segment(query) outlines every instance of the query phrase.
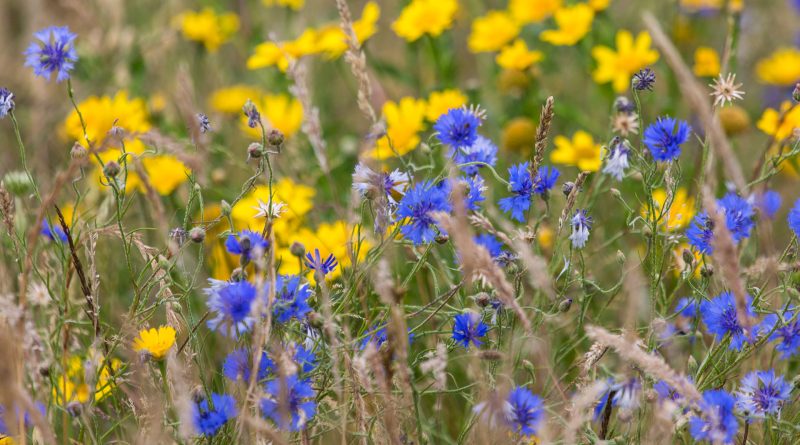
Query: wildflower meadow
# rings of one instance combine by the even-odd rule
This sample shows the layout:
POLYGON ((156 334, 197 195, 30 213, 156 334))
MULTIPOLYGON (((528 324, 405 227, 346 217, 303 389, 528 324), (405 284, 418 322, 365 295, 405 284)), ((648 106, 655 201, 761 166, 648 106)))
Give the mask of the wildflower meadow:
POLYGON ((392 444, 798 444, 800 434, 800 0, 3 0, 0 4, 0 444, 392 444))

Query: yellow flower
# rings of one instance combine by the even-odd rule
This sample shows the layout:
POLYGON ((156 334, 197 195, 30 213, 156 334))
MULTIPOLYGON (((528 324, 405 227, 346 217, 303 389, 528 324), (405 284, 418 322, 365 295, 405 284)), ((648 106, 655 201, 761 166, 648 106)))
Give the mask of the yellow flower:
POLYGON ((401 12, 400 16, 392 23, 391 27, 398 36, 409 42, 415 41, 425 34, 435 37, 439 36, 446 30, 452 27, 454 16, 458 9, 458 4, 456 0, 412 0, 401 12))
POLYGON ((584 131, 580 130, 575 132, 571 140, 563 135, 556 136, 554 140, 555 148, 550 157, 552 162, 560 164, 575 166, 582 170, 589 171, 598 171, 601 165, 601 146, 595 142, 590 134, 584 131))
POLYGON ((174 328, 170 326, 160 326, 158 329, 154 328, 141 330, 138 337, 134 339, 133 348, 136 352, 146 351, 154 360, 158 360, 162 359, 174 344, 176 339, 176 332, 174 328))
MULTIPOLYGON (((190 171, 187 166, 175 157, 171 155, 159 155, 155 156, 145 156, 141 158, 142 165, 154 190, 159 194, 165 196, 170 194, 181 184, 187 181, 190 171)), ((138 188, 143 192, 147 191, 142 183, 138 188)))
POLYGON ((794 105, 790 101, 785 101, 781 104, 780 111, 770 108, 765 110, 757 124, 757 128, 769 135, 774 137, 778 142, 793 136, 795 130, 800 128, 800 106, 794 105))
POLYGON ((506 149, 514 151, 527 152, 533 149, 537 127, 535 123, 530 119, 526 117, 518 117, 513 119, 503 128, 501 140, 502 140, 502 146, 506 149))
POLYGON ((498 51, 518 36, 520 28, 516 21, 506 12, 502 11, 490 11, 484 16, 476 18, 472 24, 471 32, 468 38, 468 48, 474 53, 498 51))
POLYGON ((602 11, 608 8, 611 2, 611 0, 588 0, 588 4, 593 10, 597 12, 602 11))
POLYGON ((549 226, 544 225, 539 227, 536 236, 539 246, 544 250, 549 251, 553 246, 554 236, 555 234, 553 229, 549 226))
POLYGON ((695 50, 694 57, 694 65, 693 70, 695 74, 700 77, 715 77, 719 75, 720 71, 720 59, 718 53, 713 48, 707 47, 699 47, 695 50))
POLYGON ((318 38, 318 32, 312 28, 306 29, 296 40, 276 43, 272 41, 265 42, 260 44, 255 47, 254 52, 248 59, 246 63, 247 68, 251 70, 275 66, 284 72, 288 69, 289 62, 305 56, 315 54, 319 51, 318 38))
POLYGON ((0 437, 0 445, 15 445, 16 443, 12 437, 8 436, 2 436, 4 437, 0 437))
POLYGON ((723 6, 725 0, 680 0, 679 4, 681 8, 688 12, 693 13, 710 10, 714 10, 719 9, 723 6))
POLYGON ((496 61, 498 65, 505 69, 522 71, 543 59, 543 54, 539 51, 530 51, 522 39, 517 39, 511 44, 503 48, 500 53, 496 56, 496 61))
MULTIPOLYGON (((662 208, 666 202, 667 194, 664 189, 658 189, 653 192, 653 200, 656 207, 655 213, 655 217, 661 217, 660 224, 665 225, 667 230, 678 230, 687 226, 694 216, 695 210, 695 201, 693 197, 688 196, 687 190, 683 188, 679 188, 673 197, 672 203, 667 214, 662 216, 662 208)), ((651 219, 649 208, 646 204, 642 208, 641 213, 644 218, 651 219)))
POLYGON ((156 92, 150 96, 148 103, 149 110, 155 113, 159 113, 163 112, 166 108, 167 104, 167 99, 163 92, 156 92))
MULTIPOLYGON (((87 135, 91 142, 97 145, 104 140, 115 121, 117 126, 122 128, 129 134, 147 132, 151 127, 145 101, 139 98, 129 99, 127 92, 123 90, 116 93, 113 97, 107 96, 90 96, 78 105, 85 122, 87 135)), ((69 139, 84 143, 82 126, 77 112, 73 109, 66 119, 63 125, 64 133, 69 139)))
POLYGON ((756 72, 760 81, 766 84, 781 86, 791 86, 800 80, 800 50, 793 48, 781 48, 774 52, 768 57, 759 61, 756 67, 756 72))
POLYGON ((651 38, 647 32, 640 32, 634 41, 633 35, 627 30, 621 30, 617 32, 616 39, 617 51, 605 46, 597 46, 592 49, 592 54, 599 66, 593 73, 593 78, 598 84, 611 83, 615 92, 620 93, 625 91, 629 86, 632 75, 641 69, 656 62, 659 57, 658 52, 650 48, 651 38))
MULTIPOLYGON (((65 373, 57 377, 57 386, 53 388, 53 396, 57 404, 64 406, 71 402, 85 403, 89 401, 92 393, 86 381, 86 370, 84 366, 84 360, 77 356, 72 356, 67 360, 65 373)), ((101 357, 89 357, 85 360, 93 362, 91 366, 97 374, 93 392, 94 400, 98 402, 107 396, 116 386, 114 378, 121 365, 121 361, 115 358, 105 362, 101 357)))
POLYGON ((564 0, 510 0, 508 6, 509 12, 516 22, 522 25, 541 22, 549 17, 562 6, 564 0))
MULTIPOLYGON (((273 184, 274 202, 281 202, 286 205, 285 212, 278 220, 299 219, 305 216, 313 207, 313 199, 315 195, 315 188, 294 182, 291 178, 282 178, 273 184)), ((263 228, 263 220, 256 220, 258 202, 269 203, 269 188, 266 184, 257 186, 234 206, 231 212, 231 216, 240 228, 263 228), (257 224, 254 226, 250 226, 251 221, 257 224)))
POLYGON ((570 46, 574 45, 579 41, 591 30, 592 22, 594 18, 594 10, 586 4, 580 3, 573 6, 568 6, 560 9, 555 12, 555 21, 559 29, 551 30, 545 30, 540 35, 540 39, 545 42, 560 46, 570 46))
POLYGON ((674 273, 677 278, 686 270, 688 265, 683 257, 684 251, 689 252, 693 257, 692 263, 694 266, 692 274, 693 278, 698 278, 701 276, 701 272, 704 265, 703 254, 693 248, 687 243, 683 243, 674 248, 672 253, 675 263, 674 273))
POLYGON ((454 89, 448 89, 446 90, 433 92, 429 95, 427 103, 426 117, 429 121, 434 122, 443 114, 451 109, 460 108, 467 104, 468 98, 460 90, 454 89))
POLYGON ((239 30, 239 17, 234 13, 228 13, 216 14, 212 8, 206 7, 199 12, 189 11, 183 13, 176 18, 183 35, 186 39, 202 43, 209 52, 216 52, 221 45, 229 40, 239 30))
POLYGON ((274 6, 278 6, 287 7, 293 10, 297 11, 303 8, 305 0, 262 0, 263 4, 270 7, 274 6))
MULTIPOLYGON (((283 94, 272 95, 271 93, 263 96, 260 100, 253 100, 262 116, 265 121, 265 125, 268 129, 273 128, 282 132, 286 138, 292 137, 300 130, 303 120, 303 109, 302 105, 296 98, 283 94)), ((260 127, 250 128, 247 124, 247 117, 242 114, 240 118, 241 122, 241 128, 252 138, 260 139, 262 135, 260 127)))
POLYGON ((208 101, 209 107, 216 112, 237 115, 241 114, 244 103, 248 100, 256 101, 264 95, 264 92, 258 88, 246 85, 240 84, 215 90, 212 94, 208 101))
POLYGON ((376 141, 376 146, 369 154, 372 158, 380 160, 403 155, 415 149, 420 141, 419 132, 422 131, 427 108, 424 100, 405 97, 400 100, 399 104, 388 100, 383 107, 383 113, 387 127, 386 134, 376 141))
MULTIPOLYGON (((357 227, 349 227, 345 221, 336 221, 332 223, 321 223, 315 232, 305 229, 299 230, 291 236, 288 245, 296 241, 302 243, 308 252, 314 252, 314 249, 319 249, 322 259, 332 254, 340 264, 334 271, 327 275, 327 279, 334 279, 341 276, 342 270, 351 267, 353 256, 359 261, 364 259, 370 247, 369 243, 362 238, 359 244, 357 236, 357 227), (356 248, 358 251, 356 256, 356 248)), ((280 273, 299 273, 299 262, 286 250, 280 254, 282 260, 280 273)), ((313 281, 313 272, 308 278, 313 281)))
MULTIPOLYGON (((317 50, 325 53, 328 58, 335 59, 341 56, 347 50, 346 35, 337 22, 324 27, 319 30, 317 34, 317 50)), ((353 29, 360 46, 377 32, 376 24, 380 16, 380 8, 377 3, 370 1, 364 7, 361 18, 353 22, 353 29)))

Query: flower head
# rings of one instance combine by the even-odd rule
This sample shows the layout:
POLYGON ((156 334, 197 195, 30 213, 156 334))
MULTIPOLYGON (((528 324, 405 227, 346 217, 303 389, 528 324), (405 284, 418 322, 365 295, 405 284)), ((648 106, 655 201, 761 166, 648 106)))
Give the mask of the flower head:
POLYGON ((457 343, 468 349, 470 345, 470 343, 479 348, 483 343, 479 339, 485 336, 489 328, 481 319, 479 314, 472 312, 465 312, 455 316, 452 337, 457 343))
POLYGON ((686 318, 692 318, 696 317, 697 313, 697 305, 694 300, 687 297, 684 297, 679 300, 677 304, 674 312, 679 315, 686 318))
POLYGON ((759 210, 770 219, 774 219, 782 204, 782 197, 777 191, 771 190, 767 190, 755 197, 755 203, 759 210))
POLYGON ((449 184, 445 181, 435 184, 425 181, 416 184, 404 195, 399 204, 396 216, 398 220, 408 218, 407 222, 400 229, 403 236, 411 241, 416 245, 432 242, 436 234, 436 227, 440 232, 444 230, 439 228, 433 217, 433 213, 438 211, 449 212, 452 208, 449 198, 450 190, 449 184))
POLYGON ((487 190, 487 188, 482 177, 476 174, 475 176, 459 178, 458 181, 466 185, 466 194, 464 197, 464 207, 470 211, 478 211, 480 207, 480 202, 486 200, 482 193, 487 190))
POLYGON ((700 252, 704 254, 711 254, 713 250, 712 242, 714 225, 713 221, 706 212, 702 212, 695 216, 686 232, 687 237, 690 245, 694 247, 700 252))
POLYGON ((208 116, 202 113, 197 113, 196 116, 198 126, 201 133, 206 133, 213 130, 212 129, 208 116))
POLYGON ((587 215, 586 210, 578 209, 574 214, 571 220, 572 231, 570 238, 573 248, 582 249, 588 240, 593 221, 591 217, 587 215))
MULTIPOLYGON (((388 333, 386 325, 374 325, 368 332, 367 334, 361 342, 359 346, 360 350, 364 350, 368 344, 373 344, 377 350, 388 340, 388 333)), ((409 343, 413 342, 414 334, 410 332, 410 327, 409 329, 408 340, 409 343)))
POLYGON ((483 246, 488 251, 492 258, 498 261, 507 253, 503 248, 504 244, 495 237, 495 236, 485 233, 474 236, 474 242, 479 245, 483 246))
POLYGON ((305 264, 310 269, 318 272, 324 276, 333 271, 338 264, 333 254, 331 254, 323 260, 320 255, 319 249, 315 249, 314 256, 312 256, 310 252, 306 253, 306 259, 305 264))
POLYGON ((725 215, 726 225, 732 236, 734 243, 749 237, 752 229, 755 225, 754 217, 755 213, 753 205, 745 199, 734 193, 728 193, 717 202, 721 212, 725 215))
POLYGON ((788 215, 787 219, 789 227, 793 231, 796 236, 800 237, 800 199, 795 202, 795 203, 788 215))
POLYGON ((501 52, 497 55, 495 59, 498 65, 503 68, 509 70, 523 71, 527 69, 544 58, 543 53, 539 51, 529 49, 524 40, 517 38, 514 42, 502 48, 501 52))
POLYGON ((225 246, 230 253, 237 255, 242 255, 246 261, 253 260, 253 255, 260 251, 262 253, 267 250, 269 246, 269 242, 262 237, 259 233, 248 230, 242 230, 238 235, 238 237, 232 234, 226 239, 225 246))
POLYGON ((669 210, 663 208, 666 204, 668 200, 668 193, 663 189, 657 189, 653 191, 652 199, 655 209, 652 215, 648 204, 642 207, 642 215, 647 218, 656 220, 668 230, 675 230, 680 229, 688 225, 694 215, 694 198, 690 196, 685 188, 678 188, 676 192, 671 197, 669 210))
POLYGON ((640 70, 633 75, 632 82, 632 86, 634 90, 641 91, 652 91, 654 85, 656 81, 656 77, 654 71, 648 67, 640 70))
POLYGON ((5 116, 13 110, 15 106, 14 100, 14 94, 6 88, 0 88, 0 119, 4 118, 5 116))
POLYGON ((485 15, 474 19, 468 39, 468 46, 470 51, 474 53, 499 51, 518 36, 520 31, 520 27, 510 14, 504 11, 498 11, 494 10, 489 12, 485 15))
POLYGON ((307 300, 311 297, 311 290, 307 284, 300 284, 300 276, 295 276, 279 275, 276 279, 276 285, 275 300, 273 308, 273 314, 276 320, 280 323, 285 323, 294 318, 301 320, 312 310, 307 300))
POLYGON ((755 371, 747 374, 741 381, 741 385, 737 392, 736 408, 749 419, 758 419, 767 416, 779 416, 783 405, 790 400, 792 387, 781 375, 777 375, 773 369, 766 371, 755 371))
POLYGON ((473 163, 483 163, 492 166, 496 165, 497 157, 497 146, 489 139, 479 134, 474 143, 469 146, 457 148, 451 147, 449 155, 464 173, 469 176, 477 175, 483 165, 462 165, 473 163))
POLYGON ((144 330, 140 331, 139 336, 134 340, 133 349, 138 352, 144 351, 151 357, 156 360, 162 359, 174 344, 176 339, 176 332, 174 328, 170 326, 161 326, 158 328, 152 328, 148 330, 144 330))
POLYGON ((524 213, 530 208, 531 202, 531 195, 533 192, 534 186, 529 169, 529 163, 527 162, 508 167, 509 180, 512 196, 500 199, 498 203, 502 211, 511 214, 512 218, 520 222, 525 220, 524 213))
MULTIPOLYGON (((751 334, 746 332, 740 322, 738 316, 736 303, 733 294, 726 290, 711 300, 703 301, 700 305, 700 313, 703 321, 706 325, 708 332, 716 336, 718 341, 722 341, 726 335, 730 335, 730 342, 729 349, 739 351, 752 338, 751 334)), ((753 317, 752 297, 747 295, 746 316, 753 317)))
POLYGON ((603 173, 608 174, 621 182, 625 174, 625 170, 629 167, 628 155, 630 150, 626 142, 618 138, 615 138, 611 145, 610 153, 603 168, 603 173))
POLYGON ((560 174, 559 170, 552 167, 544 166, 539 168, 533 181, 533 186, 532 190, 534 194, 543 195, 553 188, 560 174))
POLYGON ((701 77, 713 77, 720 74, 720 57, 716 50, 710 47, 704 47, 698 47, 694 53, 694 62, 693 71, 696 76, 701 77))
POLYGON ((756 66, 756 74, 761 82, 770 85, 789 87, 800 81, 800 49, 794 48, 780 48, 771 54, 770 56, 759 61, 756 66))
POLYGON ((238 31, 240 24, 239 17, 234 13, 224 13, 218 14, 211 7, 207 7, 199 11, 187 11, 175 18, 177 23, 185 39, 202 43, 209 52, 216 52, 220 46, 229 40, 238 31))
MULTIPOLYGON (((780 343, 774 348, 779 352, 782 359, 788 359, 800 352, 800 321, 794 318, 794 311, 787 311, 784 315, 784 319, 789 320, 784 324, 778 326, 770 336, 769 341, 780 339, 780 343)), ((777 316, 767 316, 764 321, 765 325, 770 318, 774 323, 778 323, 777 316)), ((771 327, 767 326, 764 330, 771 331, 771 327)))
POLYGON ((507 400, 507 419, 512 429, 516 432, 523 435, 528 436, 536 435, 540 425, 544 417, 544 405, 542 399, 523 387, 515 387, 509 394, 507 400))
POLYGON ((57 82, 61 82, 69 78, 69 74, 78 58, 74 45, 76 34, 70 32, 69 27, 49 27, 34 33, 34 37, 40 42, 31 43, 25 52, 26 59, 25 66, 33 67, 35 75, 43 77, 49 80, 55 72, 57 82))
POLYGON ((449 145, 455 148, 468 147, 475 143, 477 136, 477 128, 481 123, 480 119, 474 114, 463 108, 455 108, 448 111, 439 117, 433 127, 437 134, 439 141, 443 144, 449 145))
POLYGON ((214 331, 218 331, 230 337, 236 337, 240 334, 249 331, 255 320, 251 313, 252 305, 256 297, 256 288, 251 284, 245 281, 234 282, 230 283, 216 280, 210 280, 212 286, 203 290, 209 298, 206 303, 213 316, 207 323, 208 327, 214 331))
POLYGON ((660 162, 671 161, 677 159, 681 152, 681 145, 688 140, 691 128, 685 121, 681 121, 668 117, 661 117, 644 131, 643 137, 643 141, 650 151, 654 159, 660 162))
POLYGON ((699 416, 695 415, 689 420, 689 429, 693 438, 698 441, 707 441, 713 444, 733 444, 738 430, 738 421, 733 411, 736 398, 724 390, 710 390, 703 393, 699 416))
POLYGON ((437 37, 451 27, 458 8, 458 2, 454 0, 414 0, 401 10, 399 18, 390 25, 396 34, 407 41, 412 42, 427 34, 433 37, 437 37))
POLYGON ((540 39, 553 45, 562 46, 572 46, 576 44, 590 31, 594 17, 594 10, 588 5, 583 3, 579 3, 571 6, 565 6, 555 11, 554 16, 558 29, 541 31, 540 39))
POLYGON ((715 79, 713 83, 709 85, 712 89, 712 93, 709 94, 714 98, 714 106, 720 106, 726 103, 731 103, 735 100, 741 100, 745 92, 738 89, 742 87, 742 83, 736 84, 735 73, 729 73, 724 77, 721 75, 715 79))
POLYGON ((592 56, 597 61, 598 67, 593 73, 593 79, 600 84, 611 83, 615 92, 620 93, 625 91, 630 85, 631 77, 642 68, 654 64, 659 58, 658 52, 650 48, 651 38, 647 32, 640 32, 635 38, 628 30, 619 30, 616 35, 616 50, 605 46, 597 46, 592 49, 592 56))
POLYGON ((41 235, 47 238, 51 241, 59 241, 63 243, 68 242, 68 238, 66 233, 61 226, 51 226, 46 219, 42 221, 42 226, 40 231, 41 235))
MULTIPOLYGON (((222 368, 224 376, 232 381, 236 381, 241 378, 244 383, 249 383, 252 373, 253 366, 252 361, 253 354, 247 349, 241 348, 235 350, 227 355, 222 368)), ((272 373, 275 367, 274 362, 270 359, 265 351, 263 350, 257 374, 257 381, 263 381, 272 373)))
POLYGON ((261 115, 256 105, 251 101, 253 100, 248 99, 243 106, 242 109, 244 115, 247 119, 247 126, 253 129, 257 127, 261 124, 261 115))
POLYGON ((581 170, 590 171, 595 171, 600 170, 602 149, 600 145, 594 141, 592 135, 582 130, 578 130, 573 135, 571 139, 563 135, 559 135, 554 138, 555 151, 551 152, 550 159, 553 163, 565 165, 576 166, 581 170))
POLYGON ((211 393, 211 407, 207 398, 192 406, 192 417, 195 428, 201 434, 205 436, 213 436, 230 420, 234 418, 237 414, 234 398, 226 394, 211 393))
POLYGON ((294 432, 303 430, 316 413, 316 404, 314 400, 315 392, 308 380, 302 379, 295 375, 282 378, 276 378, 267 382, 265 389, 265 397, 261 399, 260 406, 263 416, 270 419, 282 429, 294 432))

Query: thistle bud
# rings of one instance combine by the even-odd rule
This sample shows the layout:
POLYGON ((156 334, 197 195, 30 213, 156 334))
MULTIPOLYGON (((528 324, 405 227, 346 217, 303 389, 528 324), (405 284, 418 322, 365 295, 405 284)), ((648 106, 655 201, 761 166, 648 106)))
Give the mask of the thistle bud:
POLYGON ((76 142, 73 146, 70 151, 70 155, 72 159, 77 160, 84 160, 87 156, 87 149, 80 144, 76 142))
POLYGON ((248 145, 247 151, 248 157, 251 158, 257 159, 261 157, 263 153, 263 145, 257 142, 254 142, 248 145))
POLYGON ((274 129, 270 129, 267 135, 267 141, 270 146, 275 147, 279 147, 283 144, 284 140, 284 134, 280 130, 274 129))
POLYGON ((205 229, 201 227, 193 227, 189 232, 189 237, 193 243, 201 243, 205 240, 206 233, 205 229))
POLYGON ((300 258, 301 258, 305 255, 306 251, 306 250, 305 246, 301 243, 296 241, 291 244, 290 249, 290 253, 294 256, 300 258))
POLYGON ((111 178, 115 178, 119 173, 121 169, 120 164, 115 161, 110 161, 105 164, 103 170, 104 176, 111 178))

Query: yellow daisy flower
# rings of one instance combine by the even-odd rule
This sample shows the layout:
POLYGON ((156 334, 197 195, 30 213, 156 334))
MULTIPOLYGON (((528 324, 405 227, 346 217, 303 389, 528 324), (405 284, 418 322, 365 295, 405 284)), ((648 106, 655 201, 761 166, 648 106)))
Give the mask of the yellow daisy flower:
POLYGON ((656 62, 660 56, 657 51, 650 48, 651 38, 647 32, 640 32, 635 39, 628 30, 619 30, 616 35, 616 50, 605 46, 597 46, 592 49, 592 55, 599 65, 593 73, 593 79, 600 84, 611 83, 615 92, 619 93, 623 92, 629 87, 632 75, 641 69, 656 62))
POLYGON ((611 0, 589 0, 588 5, 596 12, 602 11, 606 9, 610 6, 611 0))
POLYGON ((220 46, 229 40, 238 30, 240 25, 238 16, 234 13, 227 13, 217 14, 211 7, 207 7, 198 12, 187 11, 175 18, 177 25, 181 30, 185 39, 202 43, 209 52, 216 52, 220 46))
POLYGON ((468 103, 468 97, 459 90, 455 89, 448 89, 446 90, 432 92, 429 96, 427 102, 426 116, 427 120, 434 122, 443 114, 451 109, 460 108, 468 103))
MULTIPOLYGON (((253 100, 262 116, 266 129, 274 128, 282 132, 286 138, 291 138, 300 130, 303 120, 303 108, 301 103, 294 97, 284 94, 268 94, 263 96, 258 100, 253 100)), ((240 126, 245 133, 252 138, 259 140, 262 136, 260 127, 250 128, 247 124, 248 119, 245 115, 240 113, 240 126)))
POLYGON ((262 3, 266 6, 271 7, 275 6, 286 7, 296 11, 302 9, 305 3, 305 0, 262 0, 262 3))
POLYGON ((146 351, 153 360, 159 360, 165 357, 166 354, 175 343, 176 339, 176 332, 174 328, 170 326, 160 326, 158 329, 154 328, 141 330, 138 337, 134 339, 133 346, 134 351, 139 352, 146 351))
POLYGON ((793 48, 781 48, 772 53, 769 57, 760 60, 756 66, 756 73, 760 81, 766 84, 781 86, 793 86, 796 82, 800 81, 800 50, 793 48))
POLYGON ((509 13, 502 11, 490 11, 484 16, 476 18, 472 24, 471 32, 468 38, 468 46, 470 51, 474 53, 498 51, 518 36, 520 31, 518 23, 513 19, 509 13))
MULTIPOLYGON (((151 129, 145 100, 138 98, 129 98, 127 91, 121 90, 113 96, 91 96, 78 104, 85 123, 88 138, 94 143, 100 143, 105 140, 109 131, 116 121, 116 126, 123 128, 128 134, 143 133, 151 129)), ((83 131, 78 113, 73 109, 64 122, 62 127, 65 138, 84 143, 83 131)))
MULTIPOLYGON (((318 30, 317 37, 318 51, 323 52, 330 59, 335 59, 341 56, 347 49, 346 37, 338 22, 324 27, 318 30)), ((353 29, 360 46, 377 32, 377 28, 376 24, 380 16, 380 9, 377 3, 370 1, 365 5, 360 18, 353 23, 353 29)))
POLYGON ((800 106, 795 105, 788 101, 784 101, 781 105, 780 110, 770 108, 766 108, 757 124, 757 128, 779 141, 792 137, 796 129, 800 128, 800 106))
POLYGON ((404 97, 399 102, 387 101, 384 105, 382 110, 386 123, 386 134, 376 141, 376 146, 369 154, 372 158, 381 160, 403 155, 415 149, 420 143, 419 133, 422 131, 427 108, 425 101, 421 99, 415 99, 411 97, 404 97))
POLYGON ((553 15, 563 4, 563 0, 510 0, 508 6, 509 12, 515 21, 521 25, 532 23, 538 23, 543 21, 553 15))
MULTIPOLYGON (((667 230, 678 230, 686 227, 695 215, 695 202, 694 198, 688 195, 687 190, 683 188, 679 188, 675 194, 668 212, 661 220, 661 224, 665 226, 667 230)), ((656 207, 656 216, 660 216, 662 206, 665 204, 668 195, 664 189, 658 189, 653 192, 653 200, 656 207)), ((648 206, 645 204, 641 210, 642 216, 647 219, 651 218, 648 206)))
POLYGON ((520 71, 524 70, 543 59, 543 53, 535 50, 531 51, 522 39, 517 39, 511 44, 503 48, 500 53, 496 56, 496 61, 502 68, 520 71))
POLYGON ((700 77, 717 77, 720 73, 720 58, 718 53, 713 48, 707 47, 698 47, 694 53, 694 63, 693 70, 695 74, 700 77))
POLYGON ((264 95, 263 91, 256 87, 240 84, 215 90, 211 95, 208 101, 209 107, 216 112, 236 115, 240 115, 244 104, 247 100, 256 101, 264 95))
POLYGON ((540 35, 540 40, 559 46, 570 46, 574 45, 579 41, 590 31, 594 17, 594 10, 586 4, 581 3, 569 6, 560 9, 555 12, 555 19, 558 29, 552 30, 545 30, 540 35))
MULTIPOLYGON (((165 196, 170 194, 180 185, 187 181, 190 173, 190 169, 173 155, 158 155, 156 156, 148 156, 142 157, 141 162, 143 167, 154 190, 160 195, 165 196)), ((143 184, 137 184, 140 191, 145 193, 145 188, 143 184)))
POLYGON ((415 41, 426 34, 436 38, 446 30, 452 27, 454 17, 458 9, 458 4, 456 0, 413 0, 403 8, 398 19, 393 22, 391 26, 394 32, 400 37, 409 42, 415 41))
POLYGON ((550 158, 552 162, 565 165, 576 166, 581 170, 588 171, 599 171, 601 164, 602 147, 594 141, 591 135, 585 131, 579 130, 574 133, 571 140, 565 136, 559 135, 554 138, 555 149, 551 154, 550 158))

